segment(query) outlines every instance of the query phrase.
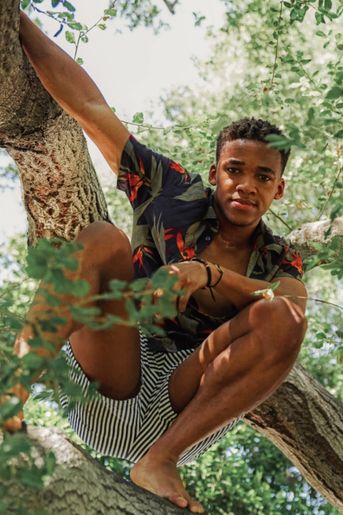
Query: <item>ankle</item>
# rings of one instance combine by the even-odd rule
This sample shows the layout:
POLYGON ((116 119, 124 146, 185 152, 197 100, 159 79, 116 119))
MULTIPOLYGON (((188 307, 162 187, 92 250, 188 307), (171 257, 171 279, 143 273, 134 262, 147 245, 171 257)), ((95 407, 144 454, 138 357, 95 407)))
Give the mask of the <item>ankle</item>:
POLYGON ((142 460, 151 462, 156 463, 167 463, 171 465, 175 465, 176 467, 179 457, 177 454, 174 454, 164 447, 163 450, 160 446, 154 445, 149 449, 149 451, 143 456, 142 460))

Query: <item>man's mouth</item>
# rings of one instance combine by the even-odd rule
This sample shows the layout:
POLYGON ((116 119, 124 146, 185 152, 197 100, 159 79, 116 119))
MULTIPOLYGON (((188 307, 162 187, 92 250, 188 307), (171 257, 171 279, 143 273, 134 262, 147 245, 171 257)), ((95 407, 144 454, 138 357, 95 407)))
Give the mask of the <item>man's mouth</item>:
POLYGON ((240 209, 250 209, 255 207, 256 205, 256 204, 250 201, 239 199, 231 199, 231 203, 232 207, 240 209))

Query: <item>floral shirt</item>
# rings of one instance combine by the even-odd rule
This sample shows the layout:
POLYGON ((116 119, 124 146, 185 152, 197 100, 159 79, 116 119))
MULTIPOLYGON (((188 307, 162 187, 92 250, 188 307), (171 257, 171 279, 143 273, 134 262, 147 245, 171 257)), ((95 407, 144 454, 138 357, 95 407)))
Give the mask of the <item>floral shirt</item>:
MULTIPOLYGON (((213 204, 214 190, 204 187, 201 175, 188 173, 181 165, 166 157, 157 153, 138 142, 134 137, 130 136, 122 155, 117 187, 126 193, 133 208, 133 223, 132 242, 134 270, 137 278, 150 276, 161 266, 189 259, 201 253, 211 242, 218 231, 219 226, 213 204)), ((281 277, 291 277, 301 280, 303 273, 302 260, 299 254, 290 248, 284 239, 273 234, 262 219, 255 230, 256 234, 255 245, 249 260, 246 276, 255 279, 271 281, 281 277)), ((225 317, 213 317, 198 311, 195 300, 191 297, 185 313, 180 314, 173 320, 165 320, 166 337, 149 337, 150 349, 154 351, 174 352, 181 349, 196 347, 218 326, 235 315, 238 310, 234 310, 225 317)))

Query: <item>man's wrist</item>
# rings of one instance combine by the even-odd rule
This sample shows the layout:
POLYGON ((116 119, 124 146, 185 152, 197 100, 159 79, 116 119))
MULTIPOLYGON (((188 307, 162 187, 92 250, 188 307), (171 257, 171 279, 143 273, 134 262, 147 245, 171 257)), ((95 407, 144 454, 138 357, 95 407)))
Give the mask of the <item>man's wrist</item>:
POLYGON ((212 280, 210 285, 207 286, 213 288, 215 288, 217 286, 218 286, 222 279, 224 272, 220 265, 215 263, 209 263, 211 266, 211 270, 212 280))
POLYGON ((220 282, 223 276, 223 271, 220 265, 209 262, 200 258, 196 257, 191 260, 194 261, 199 262, 203 269, 205 269, 207 275, 206 282, 202 288, 202 289, 207 288, 209 289, 211 294, 212 298, 214 298, 212 288, 216 287, 220 282))

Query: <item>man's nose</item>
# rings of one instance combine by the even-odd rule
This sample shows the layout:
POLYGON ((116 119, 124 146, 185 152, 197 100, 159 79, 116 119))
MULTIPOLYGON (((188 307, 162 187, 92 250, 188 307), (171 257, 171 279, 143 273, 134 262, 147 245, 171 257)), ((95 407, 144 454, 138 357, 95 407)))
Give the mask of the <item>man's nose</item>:
POLYGON ((256 185, 254 179, 249 177, 244 177, 246 178, 242 178, 237 185, 236 188, 239 191, 243 191, 241 192, 248 193, 255 192, 256 190, 256 185))

